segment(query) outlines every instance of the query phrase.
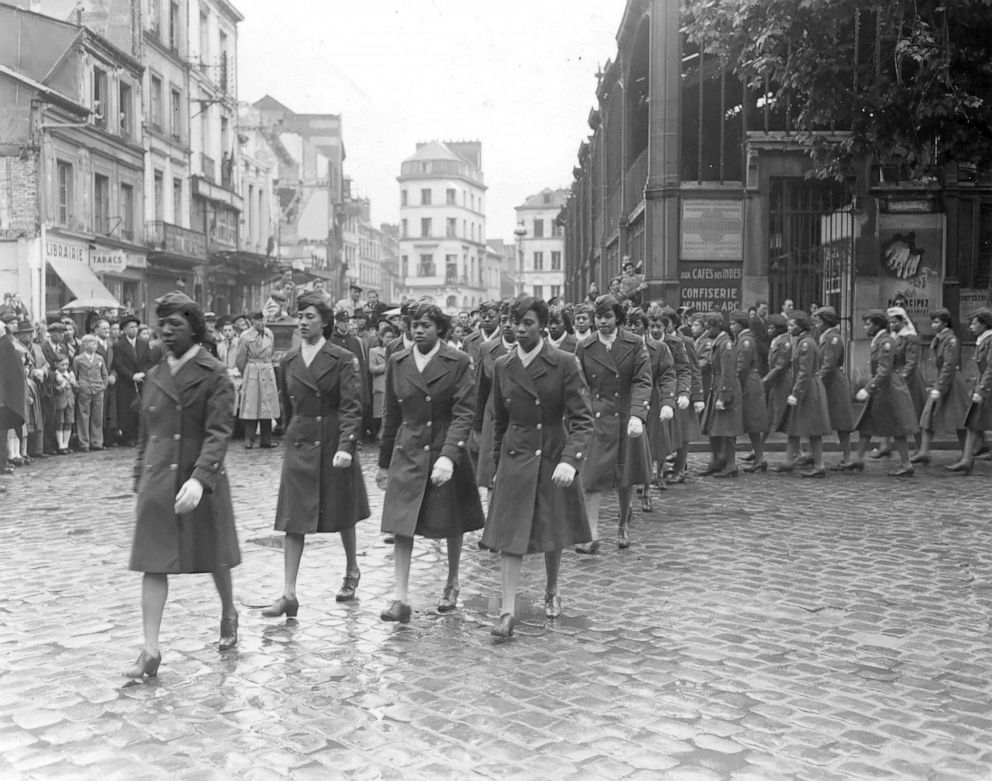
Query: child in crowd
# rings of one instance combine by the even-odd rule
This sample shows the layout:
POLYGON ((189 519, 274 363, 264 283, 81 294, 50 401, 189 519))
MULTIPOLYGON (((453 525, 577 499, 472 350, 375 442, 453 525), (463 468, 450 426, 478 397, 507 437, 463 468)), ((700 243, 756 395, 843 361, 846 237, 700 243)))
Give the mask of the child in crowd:
POLYGON ((70 455, 69 443, 72 433, 75 420, 75 394, 77 383, 75 375, 70 368, 68 355, 59 356, 56 366, 53 398, 55 414, 55 422, 54 427, 60 455, 70 455))
POLYGON ((108 382, 108 369, 103 359, 97 352, 98 340, 95 335, 88 334, 81 339, 82 352, 73 360, 73 370, 77 381, 78 417, 77 433, 81 451, 104 450, 103 431, 104 407, 104 397, 108 382))

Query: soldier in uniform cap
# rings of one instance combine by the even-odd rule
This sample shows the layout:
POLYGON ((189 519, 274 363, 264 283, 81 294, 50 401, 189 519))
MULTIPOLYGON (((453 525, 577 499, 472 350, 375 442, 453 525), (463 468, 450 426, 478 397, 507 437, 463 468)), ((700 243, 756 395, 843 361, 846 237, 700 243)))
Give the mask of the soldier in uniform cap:
POLYGON ((907 437, 915 433, 918 429, 912 398, 905 381, 895 368, 896 340, 888 330, 888 317, 883 310, 871 310, 863 317, 866 336, 871 337, 870 358, 870 378, 866 386, 857 392, 855 400, 866 403, 855 425, 860 437, 856 457, 844 467, 844 471, 863 471, 865 453, 872 437, 891 437, 900 457, 900 467, 889 474, 895 477, 911 477, 915 469, 910 462, 907 437))

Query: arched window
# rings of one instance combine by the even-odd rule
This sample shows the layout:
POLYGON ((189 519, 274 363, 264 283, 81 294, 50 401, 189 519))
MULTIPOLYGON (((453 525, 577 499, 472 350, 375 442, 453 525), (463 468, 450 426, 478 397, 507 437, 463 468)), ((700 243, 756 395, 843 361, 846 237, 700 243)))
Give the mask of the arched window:
POLYGON ((457 308, 457 295, 449 295, 446 300, 446 308, 457 308))

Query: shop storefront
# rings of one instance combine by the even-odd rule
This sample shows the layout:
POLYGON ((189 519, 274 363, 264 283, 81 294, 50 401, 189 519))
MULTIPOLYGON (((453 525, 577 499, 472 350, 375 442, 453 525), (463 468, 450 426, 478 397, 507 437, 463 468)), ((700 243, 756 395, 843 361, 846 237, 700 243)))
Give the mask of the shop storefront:
POLYGON ((41 250, 44 263, 45 311, 49 314, 56 314, 68 307, 77 310, 115 310, 120 308, 120 301, 102 282, 92 268, 92 259, 100 253, 94 244, 73 237, 65 236, 49 230, 41 242, 41 250))

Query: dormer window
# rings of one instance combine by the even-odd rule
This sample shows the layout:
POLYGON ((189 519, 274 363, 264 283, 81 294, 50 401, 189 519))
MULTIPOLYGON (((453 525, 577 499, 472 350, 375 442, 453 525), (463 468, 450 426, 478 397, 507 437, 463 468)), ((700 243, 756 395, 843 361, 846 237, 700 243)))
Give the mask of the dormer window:
POLYGON ((106 127, 106 122, 107 112, 109 107, 108 98, 108 81, 107 72, 98 67, 94 67, 93 73, 92 107, 95 124, 101 127, 106 127))

